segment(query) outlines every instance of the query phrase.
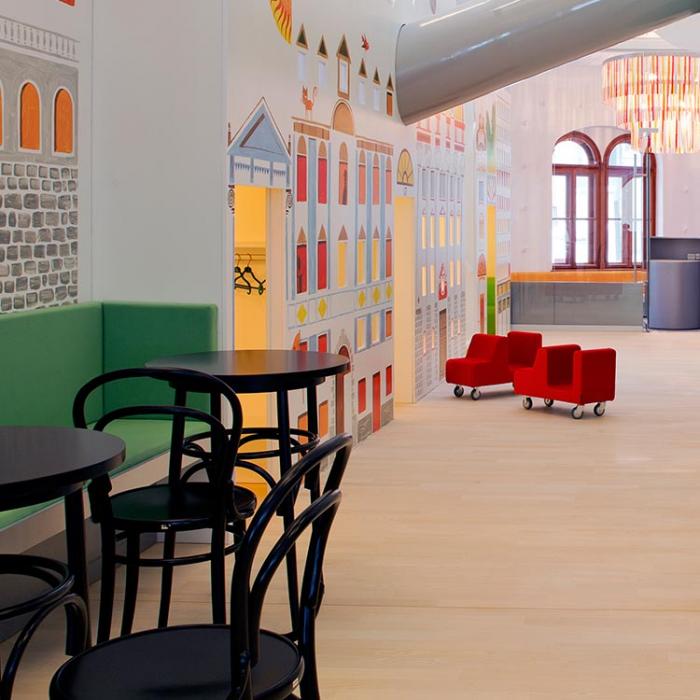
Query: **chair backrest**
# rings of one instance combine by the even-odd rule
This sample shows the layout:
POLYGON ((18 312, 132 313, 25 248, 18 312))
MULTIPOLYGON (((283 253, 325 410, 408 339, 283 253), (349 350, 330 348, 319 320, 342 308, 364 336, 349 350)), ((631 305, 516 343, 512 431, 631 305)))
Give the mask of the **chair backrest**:
POLYGON ((250 674, 258 659, 261 615, 265 597, 272 578, 300 536, 311 526, 312 530, 309 541, 300 593, 299 645, 303 652, 305 646, 313 644, 315 619, 320 599, 323 560, 331 527, 341 500, 340 486, 352 448, 352 438, 348 435, 339 435, 319 445, 302 458, 272 489, 253 518, 237 553, 232 582, 231 599, 231 619, 237 621, 231 628, 232 700, 251 700, 253 696, 250 679, 250 674), (333 459, 322 495, 298 515, 269 550, 254 576, 253 563, 268 525, 289 499, 293 501, 306 476, 326 460, 333 459))
MULTIPOLYGON (((112 371, 94 378, 78 391, 73 404, 73 420, 76 427, 87 428, 86 407, 92 394, 114 383, 144 381, 151 386, 158 381, 172 397, 172 402, 118 407, 103 414, 94 425, 94 429, 104 431, 114 421, 127 418, 153 418, 170 419, 172 424, 170 446, 168 481, 171 486, 179 486, 182 468, 186 421, 196 421, 203 425, 203 432, 211 433, 211 452, 207 457, 209 482, 218 487, 223 487, 232 481, 233 471, 242 429, 242 412, 240 403, 234 391, 218 378, 199 372, 180 369, 159 369, 136 368, 112 371), (210 413, 187 406, 188 398, 192 395, 208 395, 212 401, 223 401, 230 411, 232 419, 232 427, 227 430, 219 419, 210 413)), ((229 490, 221 488, 222 496, 229 490)))
POLYGON ((550 385, 561 385, 570 384, 573 380, 573 365, 575 353, 581 350, 580 346, 575 344, 568 344, 566 345, 548 346, 538 351, 538 362, 540 362, 541 358, 546 372, 546 382, 550 385))
POLYGON ((583 403, 593 402, 611 401, 615 398, 616 382, 616 351, 611 348, 598 348, 600 349, 581 350, 575 354, 573 371, 574 375, 574 382, 581 393, 581 399, 583 403))
POLYGON ((503 336, 478 333, 472 336, 466 355, 467 359, 480 359, 484 360, 503 359, 504 363, 507 359, 507 339, 503 336))
POLYGON ((512 331, 507 334, 508 342, 508 346, 509 364, 524 367, 533 367, 538 349, 542 347, 542 334, 533 332, 512 331))

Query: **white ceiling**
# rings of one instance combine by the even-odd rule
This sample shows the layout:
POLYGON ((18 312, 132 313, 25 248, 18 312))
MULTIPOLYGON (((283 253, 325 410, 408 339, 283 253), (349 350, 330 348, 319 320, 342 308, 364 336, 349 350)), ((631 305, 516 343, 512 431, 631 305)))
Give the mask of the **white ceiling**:
POLYGON ((693 53, 700 53, 700 13, 658 29, 650 33, 625 42, 607 50, 596 53, 581 59, 583 63, 596 65, 601 64, 613 54, 641 51, 662 51, 681 50, 693 53))

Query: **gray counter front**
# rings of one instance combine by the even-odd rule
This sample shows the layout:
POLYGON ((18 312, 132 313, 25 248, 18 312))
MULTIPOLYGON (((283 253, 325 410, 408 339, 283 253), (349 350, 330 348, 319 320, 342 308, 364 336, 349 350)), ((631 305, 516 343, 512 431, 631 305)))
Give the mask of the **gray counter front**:
POLYGON ((650 261, 649 300, 649 327, 655 329, 683 330, 700 328, 700 260, 652 260, 650 261))

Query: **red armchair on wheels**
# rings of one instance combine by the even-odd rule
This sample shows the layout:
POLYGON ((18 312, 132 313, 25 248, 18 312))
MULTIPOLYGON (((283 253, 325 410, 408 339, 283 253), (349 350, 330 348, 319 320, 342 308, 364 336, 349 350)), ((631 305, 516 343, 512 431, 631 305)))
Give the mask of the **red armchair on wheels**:
POLYGON ((533 398, 542 398, 548 408, 556 401, 574 404, 571 414, 576 420, 583 417, 585 404, 594 404, 594 414, 601 417, 605 412, 607 402, 615 399, 616 351, 610 348, 583 350, 578 344, 542 347, 542 334, 516 331, 504 336, 477 334, 473 336, 465 357, 451 359, 446 362, 446 381, 455 385, 454 393, 459 399, 464 393, 464 387, 471 387, 471 399, 478 400, 481 396, 481 387, 512 383, 516 394, 524 396, 523 405, 528 411, 533 405, 533 398))

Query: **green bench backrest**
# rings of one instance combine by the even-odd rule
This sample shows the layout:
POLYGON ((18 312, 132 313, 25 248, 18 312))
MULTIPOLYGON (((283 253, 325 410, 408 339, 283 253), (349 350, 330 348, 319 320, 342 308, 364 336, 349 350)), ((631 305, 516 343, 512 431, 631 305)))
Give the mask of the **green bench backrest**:
MULTIPOLYGON (((103 307, 104 329, 104 372, 133 367, 142 367, 146 362, 160 357, 217 350, 217 308, 213 305, 135 303, 104 302, 103 307)), ((154 382, 139 380, 130 380, 107 385, 104 389, 104 404, 105 412, 125 405, 169 403, 173 398, 173 392, 154 382)), ((204 410, 208 409, 208 401, 203 398, 189 401, 189 405, 204 410)))
MULTIPOLYGON (((103 344, 102 304, 98 303, 82 304, 0 315, 0 425, 72 425, 72 401, 77 391, 86 381, 102 372, 103 356, 103 344)), ((88 406, 88 420, 95 421, 102 412, 102 394, 98 390, 88 406)))

